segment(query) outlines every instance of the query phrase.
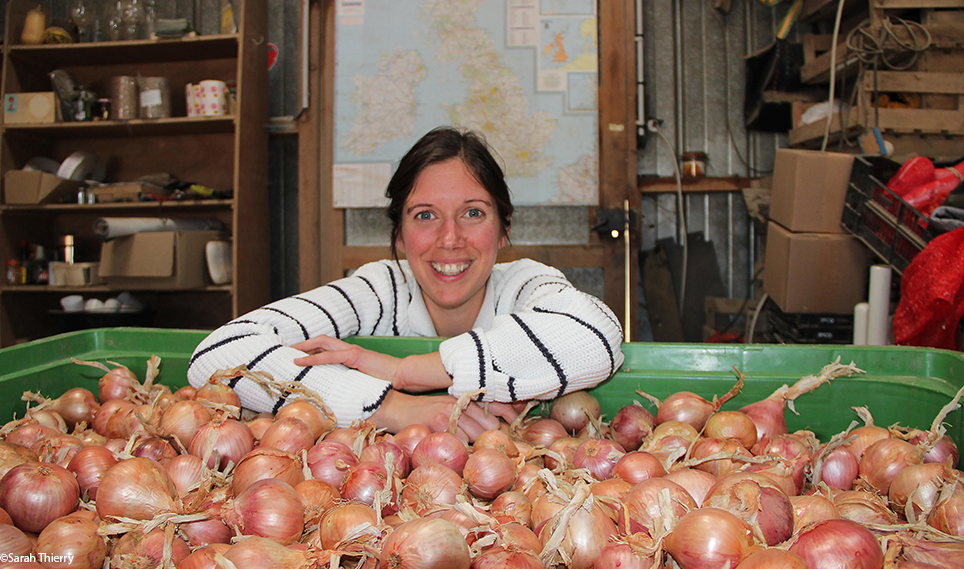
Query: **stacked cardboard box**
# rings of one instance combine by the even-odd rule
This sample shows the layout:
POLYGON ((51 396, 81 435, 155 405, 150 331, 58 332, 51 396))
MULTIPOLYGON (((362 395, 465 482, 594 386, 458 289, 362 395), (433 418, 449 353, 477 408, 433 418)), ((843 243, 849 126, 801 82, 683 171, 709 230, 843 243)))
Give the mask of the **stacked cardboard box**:
POLYGON ((853 160, 853 155, 795 149, 779 149, 776 154, 772 187, 764 273, 764 290, 785 313, 813 313, 852 314, 854 305, 865 300, 868 265, 866 247, 841 226, 841 218, 853 160))

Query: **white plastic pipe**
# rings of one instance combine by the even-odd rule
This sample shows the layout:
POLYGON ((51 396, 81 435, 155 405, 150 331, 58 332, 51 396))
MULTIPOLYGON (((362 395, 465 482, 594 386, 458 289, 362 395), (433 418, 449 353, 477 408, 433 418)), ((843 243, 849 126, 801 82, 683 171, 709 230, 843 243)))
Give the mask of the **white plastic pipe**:
POLYGON ((853 345, 867 345, 868 318, 869 306, 868 302, 862 302, 855 305, 854 310, 853 337, 853 345))
POLYGON ((890 266, 880 265, 871 266, 868 299, 867 334, 867 345, 882 346, 887 345, 888 339, 890 304, 890 296, 892 272, 890 266))

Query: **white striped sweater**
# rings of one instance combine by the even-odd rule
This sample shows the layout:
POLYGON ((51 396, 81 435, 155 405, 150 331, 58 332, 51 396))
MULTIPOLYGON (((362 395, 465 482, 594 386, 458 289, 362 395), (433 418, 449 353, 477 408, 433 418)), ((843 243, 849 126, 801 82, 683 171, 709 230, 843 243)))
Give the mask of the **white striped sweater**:
MULTIPOLYGON (((454 381, 448 392, 454 396, 486 388, 482 400, 503 402, 553 398, 569 392, 593 387, 611 376, 623 362, 621 326, 610 309, 597 299, 574 288, 557 269, 526 259, 495 265, 487 285, 485 302, 471 331, 442 341, 439 349, 444 367, 454 381)), ((249 370, 269 373, 275 380, 296 381, 319 394, 334 412, 341 427, 374 413, 391 387, 390 383, 341 365, 297 366, 292 360, 305 354, 289 346, 324 333, 338 339, 353 336, 437 336, 407 261, 384 260, 364 265, 347 278, 265 305, 218 328, 198 345, 189 364, 188 380, 198 387, 217 371, 245 364, 249 370)), ((270 394, 247 378, 231 380, 245 407, 258 412, 276 412, 286 400, 270 394)))

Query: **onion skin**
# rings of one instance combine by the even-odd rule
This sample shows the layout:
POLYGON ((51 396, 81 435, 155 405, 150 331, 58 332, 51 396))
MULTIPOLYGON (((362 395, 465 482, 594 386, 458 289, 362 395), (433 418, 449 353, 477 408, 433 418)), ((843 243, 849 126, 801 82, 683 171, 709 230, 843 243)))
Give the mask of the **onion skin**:
POLYGON ((261 479, 272 478, 281 480, 293 487, 304 480, 301 460, 293 454, 273 447, 258 447, 245 455, 234 469, 232 479, 232 490, 236 496, 253 483, 261 479))
POLYGON ((394 476, 404 479, 408 476, 411 468, 411 462, 409 457, 398 445, 391 441, 387 440, 381 440, 373 443, 363 449, 359 456, 359 462, 375 462, 381 464, 387 471, 389 462, 393 465, 394 472, 394 476))
POLYGON ((414 469, 408 477, 403 485, 400 498, 402 503, 420 516, 435 508, 455 505, 458 496, 461 492, 463 481, 456 473, 447 467, 436 463, 430 463, 414 469))
POLYGON ((471 569, 544 569, 544 565, 537 555, 526 551, 517 551, 497 549, 491 549, 481 552, 472 562, 471 569))
POLYGON ((34 542, 21 530, 11 524, 0 524, 0 552, 18 556, 26 556, 34 549, 34 542))
POLYGON ((468 459, 469 454, 465 444, 455 435, 448 432, 436 432, 430 434, 420 441, 414 450, 411 459, 411 463, 413 468, 432 462, 438 463, 451 469, 462 477, 464 467, 468 459))
POLYGON ((377 514, 372 507, 358 502, 347 502, 335 506, 324 514, 319 525, 318 539, 322 548, 327 549, 334 549, 337 544, 366 524, 377 527, 377 514))
POLYGON ((790 500, 793 511, 794 525, 793 534, 796 535, 804 528, 814 523, 840 518, 839 513, 833 501, 825 496, 817 494, 810 495, 792 496, 790 500))
POLYGON ((350 447, 343 442, 323 440, 316 443, 307 454, 307 461, 313 477, 327 482, 336 488, 340 488, 348 474, 349 469, 359 463, 358 459, 350 447))
POLYGON ((887 495, 892 482, 899 472, 908 466, 922 463, 923 452, 917 447, 905 441, 894 438, 878 440, 867 448, 859 464, 860 477, 866 480, 883 495, 887 495))
MULTIPOLYGON (((571 560, 566 566, 572 569, 592 569, 593 563, 612 537, 618 534, 617 526, 602 509, 595 505, 588 511, 582 506, 574 512, 566 525, 564 538, 558 548, 567 553, 571 560)), ((545 547, 554 532, 558 523, 562 521, 558 517, 546 522, 538 533, 540 539, 545 547)))
POLYGON ((195 550, 178 564, 178 569, 220 569, 215 559, 215 554, 223 555, 229 550, 231 546, 225 543, 213 543, 201 547, 195 550))
POLYGON ((421 424, 412 424, 405 427, 394 435, 394 441, 410 458, 418 443, 424 438, 432 432, 430 428, 421 424))
POLYGON ((689 512, 697 509, 696 503, 686 490, 681 486, 664 478, 651 478, 636 484, 630 491, 626 498, 625 505, 628 515, 629 528, 625 527, 625 520, 620 520, 621 530, 625 534, 643 531, 652 536, 656 533, 654 529, 657 521, 667 517, 673 517, 680 518, 689 512), (672 500, 673 512, 665 512, 660 502, 660 495, 666 490, 672 500))
POLYGON ((29 462, 40 462, 36 452, 25 446, 6 441, 0 441, 0 479, 12 468, 17 465, 29 462))
POLYGON ((473 444, 473 451, 485 449, 493 449, 501 451, 510 458, 514 458, 519 455, 519 450, 515 443, 509 435, 503 431, 496 429, 491 429, 481 433, 476 439, 473 444))
POLYGON ((958 488, 953 491, 950 496, 938 502, 930 513, 927 520, 927 524, 947 534, 960 537, 964 537, 964 491, 958 488))
MULTIPOLYGON (((712 508, 704 507, 684 514, 663 542, 664 548, 682 569, 701 569, 713 567, 737 566, 754 545, 751 527, 728 511, 712 508)), ((810 567, 824 567, 816 564, 810 567)))
MULTIPOLYGON (((366 461, 357 464, 350 469, 346 478, 339 490, 341 497, 346 500, 360 502, 370 506, 374 506, 376 494, 380 493, 388 486, 391 490, 395 490, 395 483, 389 483, 387 472, 381 463, 366 461)), ((387 511, 382 510, 384 514, 394 513, 395 496, 393 491, 391 503, 382 505, 387 511)))
MULTIPOLYGON (((137 530, 126 533, 115 544, 110 554, 111 567, 161 567, 164 556, 165 530, 161 528, 156 528, 145 534, 137 530)), ((190 549, 184 540, 175 535, 172 542, 171 560, 177 565, 190 554, 190 549)))
POLYGON ((833 488, 837 488, 843 490, 849 490, 853 488, 854 483, 859 475, 859 462, 849 447, 841 447, 831 452, 824 461, 819 473, 819 481, 823 482, 833 488))
POLYGON ((504 491, 492 500, 490 511, 491 515, 504 525, 513 522, 529 527, 531 521, 532 503, 524 493, 517 491, 504 491))
POLYGON ((284 417, 280 419, 275 419, 259 438, 260 442, 259 446, 266 448, 273 448, 297 455, 303 450, 309 450, 315 443, 316 438, 309 427, 300 419, 293 417, 284 417))
POLYGON ((737 411, 719 411, 708 417, 704 425, 703 436, 711 438, 730 439, 738 440, 744 448, 748 449, 752 448, 758 439, 756 426, 751 418, 744 413, 737 411))
POLYGON ((254 436, 249 427, 238 420, 218 415, 206 424, 202 426, 192 438, 187 450, 192 454, 206 460, 209 468, 222 470, 226 468, 230 462, 237 464, 248 453, 254 448, 254 436), (209 457, 205 457, 205 452, 213 444, 213 451, 209 457))
MULTIPOLYGON (((271 539, 255 536, 240 540, 234 544, 223 554, 226 559, 234 564, 237 569, 286 569, 316 567, 315 563, 310 563, 310 553, 286 547, 271 539)), ((218 565, 219 569, 224 565, 218 565)))
POLYGON ((336 423, 330 418, 326 416, 318 407, 304 400, 293 400, 283 406, 275 416, 276 421, 287 418, 295 418, 300 420, 308 427, 312 434, 314 441, 317 441, 322 435, 336 427, 336 423))
POLYGON ((89 446, 80 450, 67 465, 67 469, 75 475, 82 492, 88 495, 90 499, 95 500, 98 487, 101 481, 108 470, 119 462, 113 452, 102 446, 89 446))
POLYGON ((660 461, 653 454, 643 451, 633 451, 624 455, 616 462, 611 473, 613 477, 620 478, 633 485, 638 483, 645 479, 665 476, 667 472, 660 461))
POLYGON ((300 497, 292 486, 280 480, 269 478, 255 481, 223 507, 222 514, 225 523, 243 535, 254 535, 273 539, 284 545, 291 544, 300 538, 304 529, 304 510, 300 497))
POLYGON ((612 519, 617 523, 620 521, 626 499, 634 485, 620 478, 611 478, 594 484, 593 484, 590 490, 596 500, 596 504, 612 519))
POLYGON ((598 480, 604 480, 610 477, 617 462, 624 456, 625 452, 623 448, 613 441, 606 439, 589 438, 577 447, 572 459, 573 466, 586 469, 598 480))
POLYGON ((767 548, 750 553, 735 569, 771 569, 775 568, 786 569, 811 569, 808 565, 800 556, 790 552, 775 548, 767 548))
POLYGON ((698 431, 702 430, 706 421, 716 410, 716 406, 699 395, 689 391, 680 391, 667 396, 658 407, 655 419, 657 425, 670 421, 678 421, 688 424, 698 431))
POLYGON ((340 495, 337 489, 330 484, 321 480, 311 479, 297 484, 294 488, 301 499, 304 510, 305 526, 311 526, 317 524, 321 517, 340 500, 340 495))
POLYGON ((70 563, 45 563, 49 567, 69 567, 73 569, 101 569, 108 552, 108 544, 98 533, 98 525, 92 521, 74 516, 65 516, 52 521, 38 536, 35 550, 40 558, 68 558, 70 563))
POLYGON ((4 509, 13 521, 15 526, 24 532, 39 533, 52 521, 73 511, 77 508, 80 495, 80 488, 73 474, 65 468, 54 464, 33 462, 21 464, 11 469, 0 481, 0 508, 4 509))
POLYGON ((909 498, 913 496, 913 509, 915 514, 919 516, 922 512, 930 512, 937 503, 939 496, 949 474, 944 465, 937 463, 923 463, 911 465, 898 472, 890 486, 888 494, 892 507, 898 514, 903 515, 909 498))
POLYGON ((523 440, 535 446, 541 446, 547 448, 557 439, 569 436, 568 432, 563 425, 554 419, 544 418, 540 418, 529 423, 524 426, 521 433, 523 440))
POLYGON ((794 524, 793 509, 789 498, 779 486, 765 476, 748 472, 734 472, 720 479, 708 492, 705 498, 703 507, 717 508, 729 511, 749 524, 755 519, 758 527, 767 545, 774 546, 787 540, 792 534, 794 524))
POLYGON ((818 523, 797 534, 788 549, 802 558, 809 566, 830 569, 881 569, 884 564, 884 556, 878 541, 872 532, 858 523, 843 519, 835 519, 818 523))
POLYGON ((628 543, 622 542, 613 542, 605 546, 593 564, 594 569, 646 569, 663 568, 662 564, 656 564, 656 557, 652 554, 646 554, 636 549, 628 543))
POLYGON ((175 403, 162 413, 159 425, 159 433, 166 437, 174 437, 179 443, 181 449, 187 449, 193 437, 199 429, 211 421, 211 413, 201 404, 192 400, 184 400, 175 403))
POLYGON ((451 522, 438 518, 419 518, 400 525, 384 540, 377 567, 381 569, 430 569, 434 568, 459 569, 468 569, 471 564, 469 549, 461 533, 451 522))
POLYGON ((717 478, 710 473, 697 469, 687 468, 673 471, 666 474, 663 478, 678 484, 684 488, 691 496, 694 500, 697 506, 701 506, 709 489, 716 483, 717 478))
POLYGON ((74 429, 76 424, 82 422, 91 425, 93 418, 100 406, 96 398, 90 390, 82 387, 75 387, 66 391, 52 403, 51 408, 57 411, 64 419, 69 429, 74 429))

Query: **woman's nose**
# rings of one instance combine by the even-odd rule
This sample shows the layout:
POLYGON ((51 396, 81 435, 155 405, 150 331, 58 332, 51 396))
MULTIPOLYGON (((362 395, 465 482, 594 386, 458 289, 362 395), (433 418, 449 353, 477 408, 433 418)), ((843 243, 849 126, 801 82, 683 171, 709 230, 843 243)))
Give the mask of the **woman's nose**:
POLYGON ((452 220, 443 223, 440 229, 439 241, 441 246, 446 247, 453 247, 460 246, 463 242, 462 229, 456 221, 452 220))

